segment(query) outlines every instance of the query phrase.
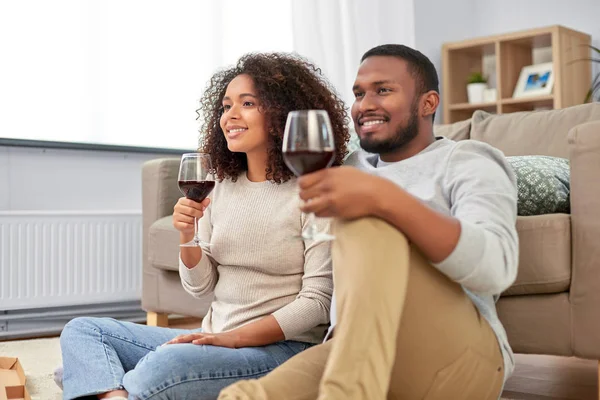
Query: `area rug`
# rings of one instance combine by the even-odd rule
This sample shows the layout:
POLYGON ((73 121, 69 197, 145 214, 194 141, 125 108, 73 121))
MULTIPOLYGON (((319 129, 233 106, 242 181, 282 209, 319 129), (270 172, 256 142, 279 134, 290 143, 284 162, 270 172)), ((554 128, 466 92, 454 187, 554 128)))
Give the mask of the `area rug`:
MULTIPOLYGON (((27 388, 31 396, 32 400, 58 400, 62 399, 62 392, 56 385, 53 380, 53 372, 57 365, 61 364, 61 355, 60 351, 59 338, 53 338, 0 342, 0 356, 13 357, 19 357, 27 378, 27 388)), ((503 400, 510 400, 504 397, 503 400)))
POLYGON ((25 372, 27 381, 26 386, 32 400, 58 400, 62 399, 62 391, 56 385, 53 380, 53 372, 57 365, 61 364, 61 355, 60 351, 59 338, 47 338, 43 339, 23 340, 16 341, 0 342, 0 356, 11 357, 18 357, 25 372))

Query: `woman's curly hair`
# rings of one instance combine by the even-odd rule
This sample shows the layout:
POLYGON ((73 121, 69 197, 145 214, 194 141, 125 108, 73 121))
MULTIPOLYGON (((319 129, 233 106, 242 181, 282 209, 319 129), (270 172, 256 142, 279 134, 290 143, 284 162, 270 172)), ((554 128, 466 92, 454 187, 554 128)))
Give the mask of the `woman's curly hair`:
POLYGON ((224 134, 220 126, 220 119, 223 112, 222 101, 229 83, 238 75, 246 74, 252 78, 260 101, 260 111, 264 113, 269 140, 268 151, 267 179, 279 183, 289 180, 293 175, 284 162, 282 151, 283 136, 288 112, 295 110, 318 109, 326 110, 329 115, 334 135, 335 147, 335 160, 333 165, 341 165, 348 152, 346 147, 350 137, 348 129, 348 116, 344 104, 330 84, 323 76, 320 69, 300 56, 286 53, 251 53, 241 57, 235 66, 218 72, 212 77, 204 94, 200 101, 200 107, 197 112, 202 124, 200 131, 201 136, 200 151, 210 154, 218 180, 229 178, 235 181, 240 173, 247 170, 246 153, 230 152, 224 134))

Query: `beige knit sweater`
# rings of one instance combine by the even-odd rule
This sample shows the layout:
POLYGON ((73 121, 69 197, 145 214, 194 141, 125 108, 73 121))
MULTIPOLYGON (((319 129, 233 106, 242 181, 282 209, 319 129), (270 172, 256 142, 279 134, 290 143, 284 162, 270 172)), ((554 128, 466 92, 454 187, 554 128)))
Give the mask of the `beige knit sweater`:
POLYGON ((287 339, 315 343, 321 343, 328 325, 330 305, 333 288, 330 244, 306 242, 298 238, 306 219, 304 214, 300 212, 297 185, 295 178, 280 185, 270 182, 250 182, 243 172, 235 183, 230 180, 218 181, 211 197, 211 203, 199 224, 200 235, 204 241, 212 243, 209 249, 203 249, 204 254, 199 264, 189 270, 180 260, 180 275, 184 289, 195 297, 215 296, 201 326, 205 332, 221 332, 231 330, 271 314, 275 317, 287 339))

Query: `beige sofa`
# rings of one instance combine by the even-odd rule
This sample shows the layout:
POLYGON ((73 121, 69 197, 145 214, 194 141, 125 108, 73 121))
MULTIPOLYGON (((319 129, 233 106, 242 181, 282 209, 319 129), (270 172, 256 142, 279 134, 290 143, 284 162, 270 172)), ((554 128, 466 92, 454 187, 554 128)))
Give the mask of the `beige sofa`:
MULTIPOLYGON (((588 104, 560 110, 491 115, 477 110, 470 120, 450 125, 436 126, 436 134, 450 137, 456 140, 471 139, 487 142, 503 151, 507 155, 545 155, 569 158, 571 167, 571 214, 554 214, 518 218, 517 226, 520 239, 520 261, 518 278, 515 283, 499 300, 498 309, 512 346, 516 352, 574 356, 600 360, 600 104, 588 104)), ((181 286, 177 272, 178 258, 178 236, 171 223, 172 209, 180 194, 177 188, 178 159, 161 159, 148 162, 143 167, 143 281, 142 306, 149 314, 149 323, 166 325, 166 314, 171 313, 203 317, 211 299, 197 300, 186 294, 181 286)))

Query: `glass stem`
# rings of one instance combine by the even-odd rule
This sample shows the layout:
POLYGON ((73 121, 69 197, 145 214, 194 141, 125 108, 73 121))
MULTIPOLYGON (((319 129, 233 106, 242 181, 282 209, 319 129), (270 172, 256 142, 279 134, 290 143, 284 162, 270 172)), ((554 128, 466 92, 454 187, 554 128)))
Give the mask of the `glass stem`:
POLYGON ((200 240, 198 236, 198 220, 195 216, 194 219, 194 239, 195 244, 199 244, 200 242, 200 240))
POLYGON ((309 223, 310 228, 309 229, 309 233, 312 238, 316 238, 316 237, 318 233, 318 228, 315 214, 314 213, 310 213, 309 215, 310 221, 310 225, 309 223))

